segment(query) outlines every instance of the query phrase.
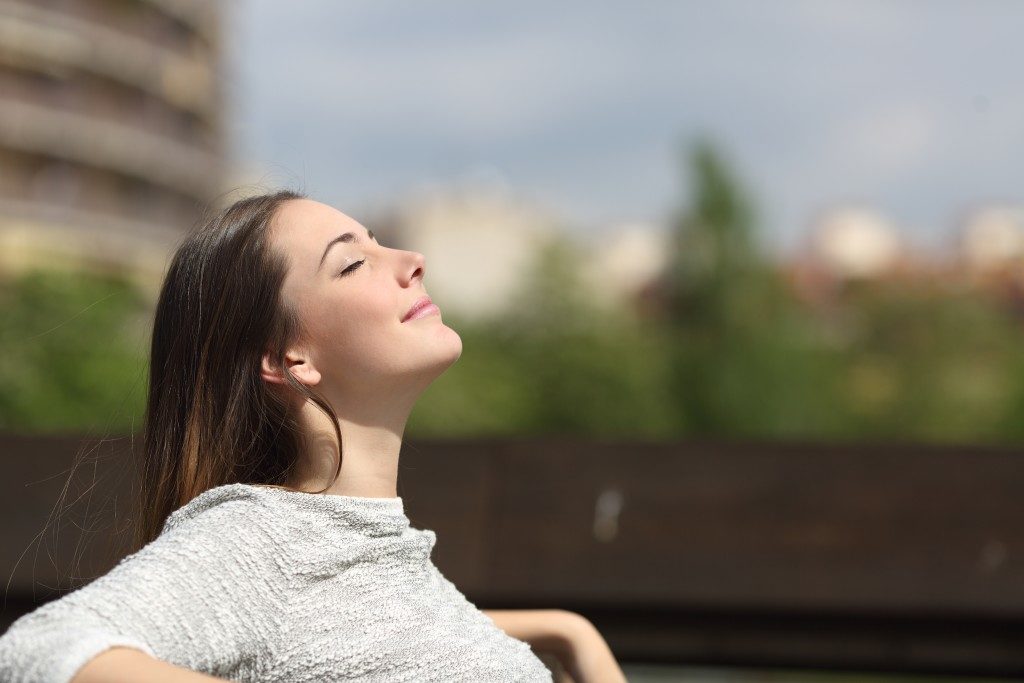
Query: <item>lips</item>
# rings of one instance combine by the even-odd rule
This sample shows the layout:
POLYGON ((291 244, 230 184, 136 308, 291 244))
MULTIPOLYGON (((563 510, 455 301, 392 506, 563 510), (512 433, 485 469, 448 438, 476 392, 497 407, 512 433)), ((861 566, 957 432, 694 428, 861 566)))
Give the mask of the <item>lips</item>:
POLYGON ((423 308, 432 304, 432 302, 429 296, 424 296, 416 301, 403 318, 401 322, 405 322, 418 311, 423 308))

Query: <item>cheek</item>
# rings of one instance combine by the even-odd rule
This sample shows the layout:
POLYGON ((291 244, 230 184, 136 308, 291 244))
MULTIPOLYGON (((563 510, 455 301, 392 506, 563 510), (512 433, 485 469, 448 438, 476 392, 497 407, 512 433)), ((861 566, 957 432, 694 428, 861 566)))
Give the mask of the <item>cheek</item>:
POLYGON ((330 374, 347 370, 349 375, 362 369, 371 372, 389 367, 393 363, 395 347, 400 341, 398 316, 393 303, 373 299, 368 296, 342 302, 323 302, 312 310, 309 322, 309 328, 323 372, 330 374))

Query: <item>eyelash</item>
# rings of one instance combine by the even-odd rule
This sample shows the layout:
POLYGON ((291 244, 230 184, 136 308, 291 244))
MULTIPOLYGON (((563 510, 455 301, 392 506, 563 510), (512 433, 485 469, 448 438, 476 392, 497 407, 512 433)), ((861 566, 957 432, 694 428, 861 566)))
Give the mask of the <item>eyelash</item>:
MULTIPOLYGON (((365 261, 365 259, 356 262, 347 267, 338 273, 338 276, 344 276, 358 269, 365 261)), ((370 231, 369 233, 372 240, 380 244, 376 236, 370 231)))
POLYGON ((357 270, 361 264, 365 262, 365 258, 352 264, 340 272, 338 276, 344 276, 348 274, 353 271, 357 270))

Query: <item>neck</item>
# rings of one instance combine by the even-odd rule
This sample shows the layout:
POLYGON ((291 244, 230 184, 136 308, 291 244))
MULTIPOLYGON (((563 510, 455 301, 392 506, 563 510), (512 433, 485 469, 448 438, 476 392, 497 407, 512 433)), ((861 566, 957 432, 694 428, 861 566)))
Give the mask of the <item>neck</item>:
POLYGON ((342 405, 337 413, 342 439, 342 464, 337 479, 337 439, 329 418, 312 403, 306 403, 301 412, 306 436, 294 486, 300 490, 337 495, 382 498, 397 497, 398 463, 404 430, 411 408, 391 400, 386 411, 374 411, 369 415, 364 404, 361 411, 348 410, 342 405))

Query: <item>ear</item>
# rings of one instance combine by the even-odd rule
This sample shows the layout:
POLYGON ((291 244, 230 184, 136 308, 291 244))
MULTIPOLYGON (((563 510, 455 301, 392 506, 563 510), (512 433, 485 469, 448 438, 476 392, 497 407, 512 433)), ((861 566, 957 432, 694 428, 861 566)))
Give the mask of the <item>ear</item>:
MULTIPOLYGON (((311 386, 318 384, 321 379, 321 375, 311 363, 309 357, 298 351, 288 350, 285 355, 285 362, 288 370, 299 382, 311 386)), ((287 381, 281 368, 275 367, 271 360, 270 354, 266 353, 261 358, 261 378, 269 383, 281 385, 287 385, 287 381)))

